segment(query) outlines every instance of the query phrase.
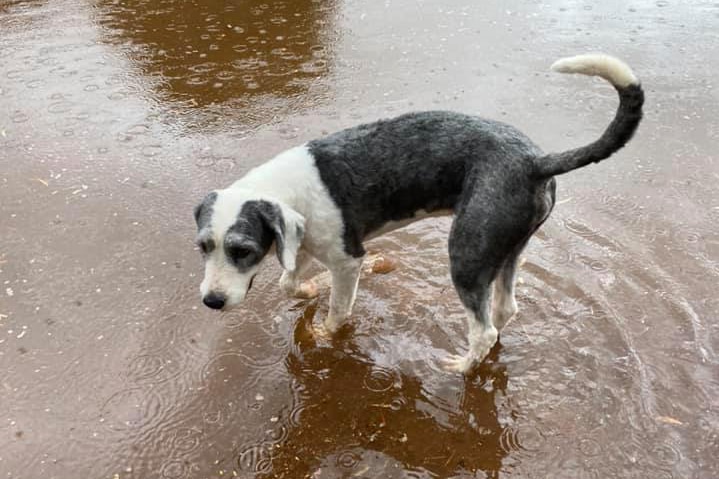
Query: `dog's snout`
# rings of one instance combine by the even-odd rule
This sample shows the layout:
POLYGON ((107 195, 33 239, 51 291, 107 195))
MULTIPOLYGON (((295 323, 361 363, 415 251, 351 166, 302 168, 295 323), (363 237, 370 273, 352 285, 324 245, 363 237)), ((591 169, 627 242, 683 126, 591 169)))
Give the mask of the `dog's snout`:
POLYGON ((217 293, 211 292, 203 298, 203 303, 208 307, 212 309, 218 310, 223 308, 225 304, 226 300, 225 296, 217 293))

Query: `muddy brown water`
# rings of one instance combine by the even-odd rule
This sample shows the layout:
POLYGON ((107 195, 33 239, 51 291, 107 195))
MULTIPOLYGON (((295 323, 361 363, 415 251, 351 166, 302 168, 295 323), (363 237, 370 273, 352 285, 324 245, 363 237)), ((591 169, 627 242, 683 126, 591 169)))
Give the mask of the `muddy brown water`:
POLYGON ((581 1, 439 2, 119 0, 0 1, 0 478, 215 478, 219 477, 408 478, 719 478, 719 232, 719 94, 719 5, 713 1, 581 1), (615 158, 559 179, 558 207, 528 248, 519 286, 520 312, 473 380, 440 372, 437 359, 464 347, 464 314, 448 278, 446 247, 450 219, 431 219, 373 241, 370 246, 397 259, 399 268, 386 275, 364 274, 351 325, 332 342, 316 342, 308 330, 327 313, 327 290, 316 301, 300 302, 283 298, 277 286, 279 267, 270 260, 246 304, 234 312, 218 314, 202 308, 197 290, 203 272, 193 240, 192 206, 210 189, 225 185, 285 148, 348 125, 418 109, 452 109, 501 119, 519 126, 547 150, 563 150, 593 140, 608 122, 617 103, 613 91, 599 81, 549 74, 546 67, 558 57, 600 49, 621 56, 636 69, 647 90, 646 117, 635 140, 615 158))

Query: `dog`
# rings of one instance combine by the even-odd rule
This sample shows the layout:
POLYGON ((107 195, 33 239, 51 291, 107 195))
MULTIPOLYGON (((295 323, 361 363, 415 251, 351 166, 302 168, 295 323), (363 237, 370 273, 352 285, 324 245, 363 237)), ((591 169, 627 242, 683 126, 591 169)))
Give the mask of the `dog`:
POLYGON ((228 310, 243 302, 264 258, 274 250, 284 271, 279 281, 281 289, 293 296, 308 298, 317 294, 316 287, 300 280, 313 257, 329 269, 331 279, 329 313, 322 323, 327 335, 336 332, 352 312, 365 249, 362 242, 432 215, 455 215, 449 235, 450 272, 455 289, 466 310, 468 329, 468 353, 448 356, 442 363, 446 370, 467 374, 483 360, 497 340, 499 332, 516 313, 515 284, 518 257, 535 231, 546 221, 555 203, 556 176, 607 158, 630 141, 641 120, 644 94, 641 84, 628 65, 609 55, 589 54, 561 59, 552 65, 552 71, 598 76, 608 81, 617 90, 620 102, 614 118, 599 139, 578 149, 546 154, 518 129, 504 123, 469 115, 444 111, 417 112, 350 128, 288 150, 255 168, 229 187, 209 193, 194 211, 197 228, 197 244, 205 260, 205 274, 200 287, 203 303, 211 309, 228 310))

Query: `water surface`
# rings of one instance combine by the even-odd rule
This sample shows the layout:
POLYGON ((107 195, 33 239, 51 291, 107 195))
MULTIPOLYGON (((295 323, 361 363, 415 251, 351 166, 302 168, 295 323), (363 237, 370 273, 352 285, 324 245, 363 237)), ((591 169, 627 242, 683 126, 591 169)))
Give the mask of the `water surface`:
POLYGON ((0 395, 0 478, 98 478, 337 477, 719 478, 719 299, 719 201, 717 191, 719 5, 714 2, 469 2, 247 1, 52 0, 0 1, 0 395), (450 218, 428 220, 371 242, 370 247, 396 258, 400 267, 388 275, 364 274, 351 325, 332 342, 314 341, 308 326, 327 314, 328 290, 308 303, 284 298, 277 285, 280 267, 270 260, 244 307, 221 315, 202 308, 197 291, 203 269, 193 243, 192 207, 208 190, 226 185, 279 151, 340 128, 417 109, 449 109, 479 114, 516 124, 546 150, 560 150, 590 142, 604 129, 616 107, 615 93, 602 82, 547 73, 548 66, 559 57, 599 49, 621 56, 637 71, 647 92, 646 117, 635 140, 615 158, 559 179, 558 208, 527 249, 518 290, 520 311, 474 379, 467 380, 439 371, 436 359, 464 348, 464 313, 448 278, 446 247, 450 218))

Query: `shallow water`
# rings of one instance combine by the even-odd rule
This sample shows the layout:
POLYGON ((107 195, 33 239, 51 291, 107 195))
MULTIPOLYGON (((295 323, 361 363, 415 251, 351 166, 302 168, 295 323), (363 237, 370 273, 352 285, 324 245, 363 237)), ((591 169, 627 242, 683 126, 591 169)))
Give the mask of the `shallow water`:
POLYGON ((565 2, 383 2, 333 1, 255 2, 115 0, 0 1, 0 478, 394 477, 719 478, 719 290, 719 199, 717 191, 719 5, 703 1, 565 2), (446 242, 450 219, 431 219, 375 240, 369 246, 398 260, 399 268, 387 275, 364 274, 351 325, 332 342, 316 342, 307 329, 327 313, 328 290, 309 303, 285 299, 277 286, 279 267, 270 260, 243 308, 219 315, 202 307, 197 289, 203 272, 193 241, 192 207, 209 189, 224 186, 281 150, 342 127, 411 110, 442 108, 477 113, 516 124, 547 150, 561 150, 591 141, 606 126, 617 104, 613 91, 596 80, 552 75, 546 69, 557 57, 600 49, 619 55, 635 68, 647 91, 646 117, 635 140, 615 158, 559 179, 558 207, 528 248, 518 288, 520 311, 473 380, 441 373, 435 361, 464 347, 464 318, 447 272, 446 242))

